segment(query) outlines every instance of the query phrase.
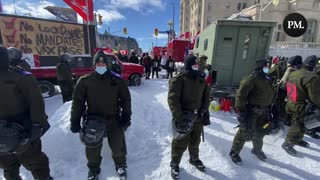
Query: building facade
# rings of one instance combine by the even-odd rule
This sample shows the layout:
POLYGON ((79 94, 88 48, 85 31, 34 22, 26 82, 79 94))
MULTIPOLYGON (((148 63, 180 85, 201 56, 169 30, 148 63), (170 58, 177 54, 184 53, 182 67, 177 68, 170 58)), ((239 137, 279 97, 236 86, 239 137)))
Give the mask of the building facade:
POLYGON ((182 34, 188 32, 190 32, 193 37, 199 31, 201 31, 215 21, 219 19, 225 19, 231 16, 231 15, 239 12, 246 8, 258 3, 260 3, 260 0, 180 0, 180 33, 182 34))
POLYGON ((279 4, 275 6, 272 4, 268 5, 266 2, 262 6, 262 11, 260 10, 261 6, 252 7, 250 10, 244 10, 244 13, 252 16, 254 20, 272 21, 276 21, 277 25, 274 29, 272 42, 278 42, 276 41, 284 42, 288 42, 295 43, 299 42, 318 43, 320 42, 320 0, 280 0, 279 4), (299 13, 303 15, 307 19, 308 25, 305 35, 295 38, 291 37, 286 34, 283 29, 283 21, 289 13, 299 13))

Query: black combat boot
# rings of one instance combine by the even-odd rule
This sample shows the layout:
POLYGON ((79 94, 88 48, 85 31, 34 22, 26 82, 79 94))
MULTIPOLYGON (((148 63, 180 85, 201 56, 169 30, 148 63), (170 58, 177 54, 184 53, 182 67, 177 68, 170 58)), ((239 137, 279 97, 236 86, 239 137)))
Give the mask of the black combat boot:
POLYGON ((289 154, 293 156, 296 156, 297 152, 294 148, 293 149, 294 144, 286 142, 284 142, 281 147, 289 154))
POLYGON ((307 142, 303 140, 299 141, 296 145, 307 148, 310 147, 310 144, 307 142))
POLYGON ((126 171, 127 165, 125 164, 118 164, 120 165, 116 165, 116 170, 118 174, 118 175, 120 178, 122 180, 126 179, 127 175, 127 169, 126 171))
POLYGON ((232 149, 230 153, 229 154, 229 155, 231 159, 235 164, 240 165, 242 164, 242 160, 238 154, 236 154, 232 149))
POLYGON ((170 163, 171 171, 171 177, 175 180, 179 179, 179 173, 180 173, 179 169, 179 165, 171 161, 170 163))
POLYGON ((263 151, 258 151, 253 149, 252 148, 251 153, 257 156, 259 160, 260 159, 261 161, 265 161, 267 158, 263 151))
POLYGON ((94 169, 90 168, 88 174, 88 180, 97 180, 100 178, 98 177, 100 173, 100 168, 98 169, 94 169))
POLYGON ((197 158, 190 158, 189 161, 190 164, 194 166, 200 171, 204 172, 205 171, 205 167, 201 160, 197 158))

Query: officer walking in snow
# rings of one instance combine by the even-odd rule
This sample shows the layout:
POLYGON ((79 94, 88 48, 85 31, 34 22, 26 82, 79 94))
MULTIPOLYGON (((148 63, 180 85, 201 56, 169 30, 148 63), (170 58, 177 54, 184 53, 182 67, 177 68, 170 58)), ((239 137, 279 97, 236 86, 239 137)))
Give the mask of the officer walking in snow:
POLYGON ((156 56, 155 54, 154 59, 152 59, 152 77, 153 79, 155 74, 158 79, 158 74, 160 66, 160 58, 159 60, 157 54, 156 56))
POLYGON ((126 161, 126 156, 127 152, 124 132, 131 124, 131 98, 129 90, 125 82, 120 75, 114 73, 108 65, 113 64, 108 62, 107 56, 101 51, 98 51, 94 57, 93 63, 96 72, 81 77, 75 87, 71 112, 71 130, 74 134, 80 132, 81 141, 86 145, 86 156, 88 161, 87 165, 89 169, 88 176, 88 180, 97 180, 100 172, 100 167, 102 158, 100 154, 101 153, 103 138, 107 137, 109 146, 112 152, 112 157, 114 161, 116 170, 120 177, 126 177, 126 170, 127 166, 126 161), (81 119, 84 114, 84 116, 81 128, 81 119))
POLYGON ((21 180, 19 173, 20 166, 22 165, 33 174, 34 179, 39 180, 51 180, 48 157, 42 151, 40 137, 49 129, 49 125, 47 121, 47 117, 45 113, 45 107, 43 98, 37 82, 31 73, 25 71, 18 67, 9 67, 8 51, 5 47, 0 46, 0 112, 0 168, 3 169, 5 180, 21 180))
POLYGON ((69 62, 71 61, 71 55, 66 53, 66 54, 61 55, 59 58, 60 62, 58 63, 56 67, 57 79, 61 92, 63 100, 63 103, 67 102, 72 100, 72 95, 74 87, 73 76, 69 62))
POLYGON ((167 75, 166 77, 167 79, 171 79, 173 77, 174 65, 174 61, 171 56, 169 56, 167 62, 166 60, 166 64, 165 66, 167 71, 167 75))
POLYGON ((240 86, 237 92, 236 96, 235 107, 239 115, 238 119, 240 124, 239 129, 234 138, 233 143, 231 150, 229 154, 233 162, 240 165, 242 161, 239 155, 246 141, 251 140, 253 144, 253 148, 251 152, 255 155, 261 160, 263 161, 267 158, 262 150, 263 144, 263 139, 266 133, 264 128, 269 122, 268 116, 270 112, 270 106, 272 102, 272 98, 274 95, 274 91, 271 79, 267 75, 269 69, 267 59, 263 59, 256 62, 255 70, 252 74, 242 79, 240 86))
POLYGON ((201 171, 205 171, 205 167, 199 157, 199 151, 200 137, 203 130, 203 125, 210 125, 208 106, 209 108, 209 89, 204 78, 204 74, 200 72, 197 58, 194 56, 189 56, 185 61, 185 68, 184 72, 173 78, 169 81, 168 103, 171 111, 172 112, 174 135, 172 142, 171 159, 171 175, 173 179, 179 178, 179 165, 184 151, 188 148, 190 156, 189 163, 193 165, 201 171))
POLYGON ((297 145, 304 147, 310 147, 309 143, 303 140, 304 132, 305 132, 304 119, 306 115, 305 110, 308 103, 306 101, 308 100, 312 104, 319 108, 320 106, 320 78, 313 72, 316 66, 318 60, 317 60, 316 56, 308 56, 305 60, 301 69, 293 72, 289 75, 287 83, 287 94, 288 100, 286 108, 287 109, 287 113, 291 115, 292 119, 292 124, 288 131, 288 133, 285 141, 282 145, 282 148, 289 154, 294 156, 298 153, 293 147, 297 145))

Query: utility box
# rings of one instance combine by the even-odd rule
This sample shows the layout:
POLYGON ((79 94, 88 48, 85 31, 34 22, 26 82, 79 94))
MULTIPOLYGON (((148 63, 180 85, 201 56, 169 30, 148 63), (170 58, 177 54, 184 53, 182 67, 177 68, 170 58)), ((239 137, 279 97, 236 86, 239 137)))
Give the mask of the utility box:
POLYGON ((273 29, 277 22, 255 21, 227 20, 218 20, 203 30, 196 40, 193 52, 198 56, 204 55, 208 56, 207 63, 212 65, 213 70, 217 71, 215 87, 238 87, 242 78, 250 74, 254 69, 255 65, 255 61, 268 56, 269 48, 271 40, 273 29))

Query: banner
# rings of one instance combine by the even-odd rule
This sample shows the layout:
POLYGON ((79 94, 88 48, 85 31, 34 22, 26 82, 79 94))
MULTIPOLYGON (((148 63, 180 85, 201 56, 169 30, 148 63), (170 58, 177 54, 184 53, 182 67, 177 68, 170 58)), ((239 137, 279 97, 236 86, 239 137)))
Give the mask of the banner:
POLYGON ((72 9, 80 15, 83 19, 85 21, 89 24, 92 22, 93 22, 94 17, 93 12, 93 0, 64 0, 65 3, 69 5, 72 9), (87 6, 88 4, 88 8, 87 6))

